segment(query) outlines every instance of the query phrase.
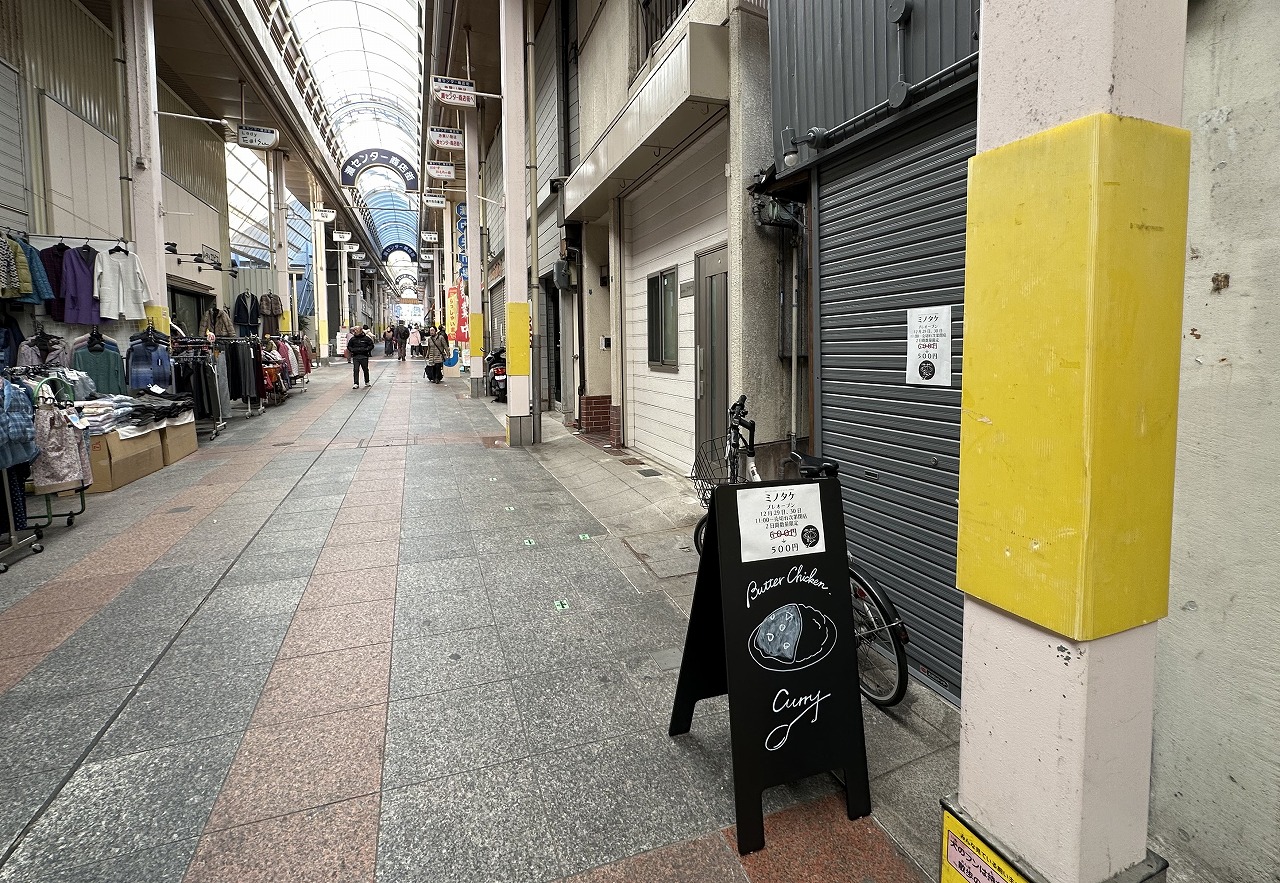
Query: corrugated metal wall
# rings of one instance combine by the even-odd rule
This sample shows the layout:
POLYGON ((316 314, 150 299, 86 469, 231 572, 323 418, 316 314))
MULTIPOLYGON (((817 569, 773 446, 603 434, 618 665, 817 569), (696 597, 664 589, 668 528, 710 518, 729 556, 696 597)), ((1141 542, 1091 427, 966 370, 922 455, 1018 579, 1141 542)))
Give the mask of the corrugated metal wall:
POLYGON ((481 180, 482 195, 489 201, 485 205, 485 226, 488 240, 487 245, 489 253, 496 256, 502 255, 505 247, 505 218, 503 176, 502 130, 500 126, 495 132, 493 140, 486 155, 481 180))
MULTIPOLYGON (((196 196, 224 213, 227 197, 226 144, 206 123, 161 116, 159 123, 163 172, 196 196)), ((160 84, 158 91, 159 109, 165 112, 195 115, 193 111, 167 86, 160 84)))
POLYGON ((21 66, 22 24, 18 6, 18 0, 0 0, 0 58, 16 68, 21 66))
POLYGON ((75 114, 114 138, 118 135, 118 98, 112 35, 99 21, 72 0, 19 0, 23 27, 24 73, 29 89, 44 91, 75 114))
POLYGON ((564 0, 565 31, 570 37, 570 42, 561 53, 565 67, 566 95, 565 113, 567 137, 566 152, 567 166, 564 173, 571 174, 581 162, 579 96, 579 68, 577 60, 578 6, 577 0, 564 0))
POLYGON ((0 224, 28 230, 29 204, 26 191, 27 185, 25 161, 24 128, 20 82, 15 70, 0 64, 0 224))
POLYGON ((955 588, 967 172, 976 144, 976 98, 972 92, 935 112, 915 115, 892 133, 840 163, 820 170, 817 212, 818 234, 820 451, 840 463, 849 549, 890 592, 912 636, 907 652, 912 666, 953 699, 960 695, 962 596, 955 588), (906 308, 941 306, 952 308, 952 386, 907 385, 906 308))
MULTIPOLYGON (((887 0, 807 0, 770 5, 770 29, 775 159, 781 169, 783 145, 777 135, 787 125, 800 134, 815 126, 831 129, 885 101, 898 77, 897 26, 888 20, 887 0)), ((973 37, 974 13, 981 0, 915 0, 906 29, 905 81, 916 84, 977 51, 977 42, 973 37)), ((812 153, 802 145, 799 159, 807 161, 812 153)))

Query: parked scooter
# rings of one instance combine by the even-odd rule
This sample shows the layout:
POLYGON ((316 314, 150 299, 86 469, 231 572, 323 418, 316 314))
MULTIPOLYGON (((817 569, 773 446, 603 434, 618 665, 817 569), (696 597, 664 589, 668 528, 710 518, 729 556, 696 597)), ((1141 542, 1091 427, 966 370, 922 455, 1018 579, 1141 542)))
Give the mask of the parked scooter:
POLYGON ((484 360, 486 371, 486 388, 487 394, 493 396, 497 402, 505 402, 507 398, 507 385, 505 347, 499 347, 486 355, 484 360))

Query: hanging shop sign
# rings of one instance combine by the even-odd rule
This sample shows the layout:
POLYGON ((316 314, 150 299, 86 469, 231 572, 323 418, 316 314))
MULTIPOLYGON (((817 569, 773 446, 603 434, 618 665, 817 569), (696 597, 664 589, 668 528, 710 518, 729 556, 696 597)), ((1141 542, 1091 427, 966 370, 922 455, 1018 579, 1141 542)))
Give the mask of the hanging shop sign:
POLYGON ((345 187, 354 187, 357 178, 363 171, 375 167, 382 167, 390 169, 400 175, 408 192, 418 192, 420 188, 416 165, 393 151, 382 149, 369 149, 351 155, 343 162, 341 170, 341 184, 345 187))
POLYGON ((431 244, 436 244, 439 240, 439 234, 435 231, 422 231, 421 238, 424 243, 431 244))
POLYGON ((914 385, 951 386, 951 305, 907 309, 907 357, 905 383, 914 385))
POLYGON ((458 218, 467 218, 467 205, 464 201, 456 205, 455 212, 458 218))
POLYGON ((398 287, 405 288, 413 288, 416 284, 417 280, 416 276, 409 274, 400 274, 394 279, 398 287))
POLYGON ((269 150, 278 146, 280 139, 279 129, 258 127, 254 126, 240 125, 237 129, 237 144, 242 147, 259 150, 269 150))
POLYGON ((452 180, 456 178, 456 173, 454 163, 441 161, 428 161, 427 166, 427 173, 432 179, 439 180, 452 180))
POLYGON ((431 80, 432 90, 438 100, 443 104, 461 107, 476 107, 475 84, 473 80, 456 79, 452 78, 433 76, 431 80))
POLYGON ((350 231, 334 230, 332 234, 333 241, 339 243, 345 243, 350 241, 353 233, 350 231))
POLYGON ((467 237, 465 233, 458 235, 457 240, 457 246, 459 250, 465 250, 467 246, 467 237))
POLYGON ((313 207, 312 212, 313 220, 322 223, 333 223, 336 219, 336 210, 313 207))
POLYGON ((382 249, 381 255, 384 262, 389 258, 390 254, 396 251, 401 251, 408 255, 412 261, 418 260, 418 253, 410 245, 403 243, 390 243, 382 249))
POLYGON ((846 811, 851 820, 871 811, 840 484, 837 478, 717 486, 710 505, 706 540, 696 579, 689 624, 669 728, 671 736, 690 732, 696 702, 728 693, 739 852, 747 854, 765 846, 761 796, 764 789, 826 771, 843 769, 846 777, 846 811))
POLYGON ((353 258, 357 260, 361 260, 366 257, 366 253, 362 251, 357 251, 352 254, 353 258))
POLYGON ((348 242, 342 243, 342 250, 349 253, 355 252, 359 251, 360 247, 359 243, 348 242))
POLYGON ((458 271, 458 276, 461 281, 465 281, 469 280, 469 268, 465 266, 461 266, 458 271))
POLYGON ((458 233, 466 233, 468 225, 466 217, 460 217, 457 221, 455 226, 458 233))
POLYGON ((464 132, 460 129, 431 126, 429 130, 429 141, 434 148, 445 150, 464 150, 464 132))
POLYGON ((443 209, 447 207, 447 203, 446 198, 442 195, 426 193, 422 195, 422 203, 424 207, 430 208, 443 209))

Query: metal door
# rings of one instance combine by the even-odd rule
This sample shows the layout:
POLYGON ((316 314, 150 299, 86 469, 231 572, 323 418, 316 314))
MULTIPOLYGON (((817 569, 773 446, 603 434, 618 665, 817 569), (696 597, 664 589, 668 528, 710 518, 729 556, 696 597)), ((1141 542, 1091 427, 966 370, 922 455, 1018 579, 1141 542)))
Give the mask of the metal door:
POLYGON ((727 245, 696 257, 695 261, 696 387, 696 440, 698 444, 725 434, 729 400, 728 377, 728 293, 728 274, 727 245))
POLYGON ((975 151, 976 104, 970 92, 939 110, 916 118, 819 174, 817 231, 820 353, 817 361, 820 416, 818 431, 820 451, 840 462, 849 549, 890 592, 912 635, 908 651, 912 671, 952 700, 959 698, 962 642, 962 597, 955 587, 967 165, 975 151), (908 307, 951 306, 952 376, 951 387, 906 384, 906 324, 908 307))

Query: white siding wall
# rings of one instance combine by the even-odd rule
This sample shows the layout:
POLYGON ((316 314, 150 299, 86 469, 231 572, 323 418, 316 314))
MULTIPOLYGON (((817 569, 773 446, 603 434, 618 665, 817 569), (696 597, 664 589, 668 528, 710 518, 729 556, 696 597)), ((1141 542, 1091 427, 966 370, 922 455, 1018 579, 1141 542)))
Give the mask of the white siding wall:
POLYGON ((679 299, 679 364, 676 372, 650 370, 647 358, 647 280, 650 275, 675 266, 680 284, 694 280, 695 255, 727 242, 727 194, 724 170, 727 154, 727 126, 721 125, 676 157, 624 202, 624 249, 626 342, 625 413, 627 445, 686 473, 692 465, 695 433, 694 392, 694 296, 679 299))
POLYGON ((45 96, 42 100, 42 113, 44 124, 45 169, 50 229, 43 232, 70 237, 82 236, 112 238, 122 234, 121 194, 118 169, 118 153, 116 141, 57 102, 45 96))
POLYGON ((221 253, 224 226, 219 212, 167 176, 163 179, 163 195, 166 214, 164 218, 165 240, 176 243, 183 262, 178 264, 178 256, 166 255, 166 272, 202 286, 210 286, 213 293, 224 306, 227 302, 224 296, 226 274, 208 269, 198 270, 199 265, 190 261, 189 255, 201 252, 203 245, 221 253))

